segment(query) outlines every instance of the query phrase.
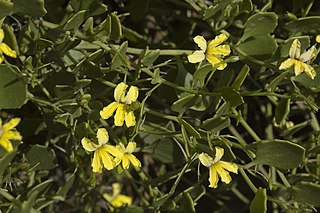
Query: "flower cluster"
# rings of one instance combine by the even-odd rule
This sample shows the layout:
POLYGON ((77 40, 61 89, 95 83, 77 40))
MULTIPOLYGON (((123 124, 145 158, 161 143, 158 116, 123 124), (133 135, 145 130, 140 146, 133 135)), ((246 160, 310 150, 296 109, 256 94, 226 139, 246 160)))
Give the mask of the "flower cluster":
POLYGON ((7 44, 3 43, 4 36, 4 32, 3 29, 0 29, 0 65, 4 60, 4 54, 11 57, 16 58, 17 55, 15 51, 10 48, 7 44))
POLYGON ((114 183, 112 184, 112 188, 113 192, 112 195, 108 194, 109 193, 104 193, 103 195, 104 199, 106 199, 112 206, 111 210, 114 211, 114 208, 118 208, 125 205, 131 205, 132 203, 132 198, 126 195, 120 194, 121 190, 120 188, 120 184, 118 183, 114 183))
POLYGON ((0 117, 0 144, 5 150, 9 152, 13 151, 13 147, 11 141, 14 140, 18 140, 18 141, 22 140, 22 136, 20 134, 15 128, 20 122, 22 120, 19 118, 14 118, 9 121, 9 122, 2 124, 2 120, 0 117))

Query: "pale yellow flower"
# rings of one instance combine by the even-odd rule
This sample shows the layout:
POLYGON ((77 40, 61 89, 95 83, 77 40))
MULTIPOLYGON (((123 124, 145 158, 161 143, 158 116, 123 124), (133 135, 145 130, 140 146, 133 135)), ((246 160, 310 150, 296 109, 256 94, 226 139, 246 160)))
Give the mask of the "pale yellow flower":
POLYGON ((15 128, 19 123, 22 120, 19 118, 12 118, 9 122, 2 124, 2 121, 0 117, 0 144, 5 150, 9 152, 13 150, 13 146, 12 145, 11 140, 22 140, 22 136, 20 134, 15 128))
POLYGON ((0 65, 3 62, 4 58, 4 54, 11 57, 16 58, 16 56, 17 56, 15 51, 11 49, 8 45, 2 42, 4 38, 4 32, 1 28, 0 30, 0 65))
POLYGON ((280 64, 279 70, 283 70, 288 69, 293 66, 294 66, 294 71, 296 76, 297 76, 303 72, 304 72, 312 79, 314 79, 316 75, 316 72, 314 68, 310 65, 306 63, 311 61, 316 57, 317 51, 315 47, 316 46, 313 46, 307 51, 301 54, 301 45, 298 39, 295 39, 292 43, 292 44, 289 51, 289 57, 291 57, 280 64))
POLYGON ((115 89, 114 92, 114 96, 115 102, 113 102, 107 106, 103 108, 104 109, 100 111, 100 114, 103 119, 107 119, 111 117, 114 113, 116 111, 114 118, 114 124, 117 126, 122 126, 125 120, 125 122, 127 127, 134 126, 135 126, 136 122, 136 121, 133 109, 130 105, 135 102, 137 101, 138 95, 138 88, 134 86, 131 86, 128 91, 127 93, 127 87, 129 86, 122 82, 122 83, 118 84, 115 89))
POLYGON ((141 163, 132 153, 135 151, 136 147, 136 143, 134 142, 129 142, 126 148, 121 142, 118 146, 117 144, 117 147, 122 154, 121 156, 118 156, 113 160, 117 163, 115 164, 120 164, 120 161, 123 169, 128 169, 130 165, 130 162, 135 168, 141 167, 141 163))
POLYGON ((219 179, 220 176, 221 180, 221 181, 227 184, 231 182, 232 179, 229 173, 229 172, 238 173, 238 167, 236 164, 229 162, 222 161, 221 159, 224 154, 224 149, 219 147, 215 147, 216 152, 215 157, 214 159, 206 153, 202 153, 199 155, 199 159, 201 163, 205 166, 209 168, 209 180, 210 184, 209 187, 216 188, 217 188, 219 179))
POLYGON ((317 35, 316 38, 316 42, 319 43, 320 43, 320 35, 317 35))
POLYGON ((108 145, 107 143, 109 140, 109 136, 107 130, 103 128, 99 128, 97 132, 97 143, 85 137, 81 140, 82 145, 85 150, 89 152, 94 152, 93 160, 91 165, 93 169, 93 172, 95 172, 101 173, 104 166, 107 170, 109 170, 113 169, 116 165, 115 160, 114 162, 114 157, 119 156, 123 155, 122 154, 116 147, 112 145, 108 145))
POLYGON ((194 42, 198 45, 200 49, 189 55, 188 56, 188 61, 191 63, 198 63, 204 60, 205 59, 213 65, 211 66, 213 66, 217 65, 217 69, 220 70, 224 70, 227 65, 228 64, 223 62, 222 56, 226 56, 230 54, 231 50, 229 45, 219 45, 228 39, 228 36, 224 34, 219 34, 221 35, 216 36, 214 40, 210 41, 207 46, 207 41, 205 40, 203 36, 197 36, 193 38, 194 42))
MULTIPOLYGON (((121 190, 120 188, 120 184, 118 183, 113 183, 112 185, 113 193, 112 195, 105 193, 104 192, 103 196, 114 208, 118 208, 122 206, 129 205, 133 204, 132 203, 132 198, 126 195, 120 194, 121 190)), ((113 208, 112 211, 114 210, 113 208)))

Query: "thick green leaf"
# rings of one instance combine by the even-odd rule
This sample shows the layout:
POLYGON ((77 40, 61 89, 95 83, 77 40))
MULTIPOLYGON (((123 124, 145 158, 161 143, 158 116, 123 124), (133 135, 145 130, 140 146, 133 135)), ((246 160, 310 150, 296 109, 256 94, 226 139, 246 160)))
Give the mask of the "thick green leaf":
POLYGON ((224 129, 230 125, 230 119, 226 117, 217 117, 213 118, 210 118, 204 121, 202 125, 202 128, 212 131, 214 133, 216 133, 224 129))
POLYGON ((255 37, 250 37, 240 44, 238 48, 241 52, 239 52, 241 56, 246 57, 247 55, 252 57, 255 58, 263 60, 266 59, 271 58, 271 57, 275 52, 277 48, 277 44, 275 40, 272 36, 268 35, 263 35, 255 37))
POLYGON ((58 165, 55 163, 56 157, 55 152, 51 148, 36 144, 37 145, 33 145, 29 151, 27 152, 26 157, 28 161, 31 165, 31 167, 34 167, 33 170, 46 170, 51 169, 56 167, 58 165))
POLYGON ((290 111, 290 99, 288 98, 281 98, 275 110, 275 120, 278 125, 283 124, 281 123, 285 122, 286 118, 290 111))
POLYGON ((220 93, 221 91, 222 96, 225 101, 230 103, 230 107, 235 107, 240 105, 244 103, 244 101, 242 97, 239 92, 234 89, 235 88, 230 87, 226 87, 219 90, 220 93))
POLYGON ((116 41, 120 39, 122 35, 122 32, 121 23, 118 17, 115 13, 112 13, 110 14, 111 18, 111 29, 110 38, 116 41))
POLYGON ((316 31, 320 32, 320 17, 318 16, 308 16, 310 17, 305 17, 294 20, 285 25, 286 29, 293 33, 308 32, 312 32, 316 31))
POLYGON ((243 41, 250 37, 255 37, 259 36, 266 35, 273 32, 277 25, 277 21, 278 17, 275 13, 271 12, 260 12, 250 17, 245 24, 244 34, 243 35, 241 39, 243 41))
POLYGON ((0 77, 1 75, 0 82, 0 109, 19 108, 27 101, 27 88, 26 84, 23 83, 18 75, 19 71, 17 67, 13 66, 8 67, 8 66, 3 64, 1 65, 0 66, 0 77))
POLYGON ((161 50, 158 49, 154 50, 148 50, 145 55, 143 59, 142 60, 142 64, 147 67, 151 66, 158 57, 159 57, 160 51, 161 50))
POLYGON ((111 67, 109 67, 113 70, 118 68, 122 65, 126 65, 124 66, 129 67, 130 65, 130 63, 126 57, 126 53, 128 46, 128 42, 126 41, 122 43, 118 50, 116 50, 116 53, 113 58, 111 63, 111 67))
POLYGON ((11 15, 13 6, 13 3, 9 2, 5 0, 0 0, 0 19, 6 16, 11 15))
POLYGON ((176 112, 182 113, 188 109, 195 104, 195 99, 196 101, 197 97, 195 94, 189 94, 179 99, 172 104, 171 109, 172 110, 176 112))
POLYGON ((253 162, 256 164, 262 164, 276 167, 282 169, 290 169, 298 167, 303 161, 305 156, 305 149, 301 146, 297 144, 288 141, 282 140, 266 140, 259 142, 257 145, 256 158, 253 162))
POLYGON ((53 183, 53 179, 49 179, 49 180, 44 181, 40 183, 31 189, 27 194, 28 197, 32 195, 32 194, 36 192, 39 193, 40 193, 46 189, 53 183))
POLYGON ((63 197, 64 198, 66 198, 68 191, 70 190, 73 185, 75 178, 75 174, 73 174, 69 176, 64 184, 64 185, 61 186, 58 190, 56 194, 63 197))
POLYGON ((24 15, 28 15, 32 17, 40 17, 44 16, 47 12, 44 6, 44 0, 27 0, 29 1, 23 0, 12 0, 13 5, 13 9, 14 13, 19 13, 24 15))
POLYGON ((220 1, 212 5, 207 9, 206 10, 204 13, 203 19, 206 20, 211 18, 216 15, 216 14, 222 10, 224 10, 227 6, 231 4, 232 0, 222 0, 224 1, 220 1))
POLYGON ((178 118, 179 123, 184 126, 188 133, 197 138, 201 138, 201 136, 199 132, 190 124, 184 120, 182 119, 180 119, 178 118))
POLYGON ((304 202, 317 207, 320 207, 320 185, 308 182, 302 182, 297 185, 293 186, 290 190, 295 201, 304 202))
POLYGON ((200 86, 202 87, 204 85, 206 77, 210 72, 214 72, 216 69, 215 70, 211 64, 206 64, 202 66, 198 69, 197 69, 193 75, 193 78, 198 81, 200 82, 200 86))
POLYGON ((66 23, 64 27, 65 30, 77 30, 84 21, 85 19, 85 15, 86 11, 84 10, 80 10, 82 11, 79 11, 72 16, 66 23))
POLYGON ((101 1, 97 0, 71 0, 70 3, 74 11, 77 12, 81 10, 85 10, 86 12, 86 17, 99 15, 107 11, 107 6, 99 2, 101 1))
POLYGON ((235 89, 235 90, 239 90, 244 81, 248 74, 250 70, 250 67, 249 66, 245 64, 242 68, 240 72, 233 83, 231 87, 235 89))
POLYGON ((250 205, 250 213, 266 213, 267 211, 267 196, 266 189, 264 188, 260 188, 256 191, 255 196, 250 205))
POLYGON ((182 198, 180 200, 181 204, 178 207, 171 211, 169 212, 176 213, 196 213, 194 201, 193 200, 189 193, 185 192, 182 193, 182 198))

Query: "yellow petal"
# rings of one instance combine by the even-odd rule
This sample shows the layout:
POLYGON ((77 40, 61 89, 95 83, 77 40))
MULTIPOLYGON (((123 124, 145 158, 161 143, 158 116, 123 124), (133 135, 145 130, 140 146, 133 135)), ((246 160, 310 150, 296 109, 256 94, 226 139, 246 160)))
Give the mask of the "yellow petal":
POLYGON ((228 45, 222 45, 215 47, 211 47, 209 46, 207 50, 206 54, 213 55, 221 55, 226 56, 230 54, 231 53, 230 46, 228 45))
POLYGON ((117 107, 116 113, 114 117, 114 124, 117 126, 122 126, 124 122, 126 110, 125 109, 125 105, 123 104, 119 104, 118 109, 117 107))
POLYGON ((211 167, 214 163, 213 158, 206 153, 202 153, 199 155, 199 159, 202 164, 207 167, 211 167))
POLYGON ((319 43, 320 43, 320 35, 317 35, 316 38, 316 42, 319 43))
POLYGON ((191 63, 198 63, 204 60, 205 59, 205 55, 204 51, 200 50, 193 52, 192 54, 188 55, 188 61, 191 63))
POLYGON ((127 154, 127 155, 129 159, 131 164, 135 167, 141 167, 141 162, 136 158, 137 157, 132 154, 127 154))
POLYGON ((137 87, 133 86, 131 86, 125 97, 125 103, 129 105, 130 104, 136 101, 138 97, 139 91, 137 87))
POLYGON ((290 47, 289 54, 290 58, 299 59, 300 55, 300 51, 301 47, 300 41, 297 39, 295 39, 292 43, 290 47))
POLYGON ((125 205, 131 205, 132 201, 132 198, 128 196, 120 194, 113 198, 112 202, 111 200, 111 205, 116 208, 118 208, 125 205))
POLYGON ((315 46, 311 46, 313 47, 309 48, 309 50, 304 53, 300 55, 299 60, 299 61, 304 62, 312 60, 316 57, 317 53, 317 50, 315 46))
POLYGON ((211 47, 215 47, 219 45, 228 39, 228 36, 224 34, 219 34, 221 35, 216 36, 214 40, 210 41, 208 45, 208 49, 213 48, 211 47))
POLYGON ((303 63, 304 71, 311 79, 314 79, 316 75, 316 71, 315 70, 312 66, 305 63, 303 63))
POLYGON ((10 140, 22 140, 22 137, 18 131, 13 130, 9 130, 7 131, 3 131, 2 133, 2 137, 7 139, 10 140))
POLYGON ((123 153, 116 147, 112 145, 104 145, 105 150, 112 155, 116 157, 122 157, 123 155, 123 153))
POLYGON ((294 65, 296 60, 294 59, 289 58, 289 59, 286 60, 282 62, 279 68, 279 70, 283 70, 288 69, 292 66, 294 65))
POLYGON ((103 146, 102 145, 107 143, 109 140, 109 136, 107 130, 104 128, 99 128, 97 132, 97 135, 99 146, 103 146))
POLYGON ((130 141, 127 146, 126 149, 127 153, 133 153, 135 151, 136 147, 136 143, 131 141, 130 141))
POLYGON ((100 158, 99 154, 100 153, 96 151, 95 153, 94 151, 94 154, 91 166, 92 166, 93 170, 93 172, 101 173, 102 171, 103 165, 100 158))
POLYGON ((122 102, 124 98, 126 90, 128 86, 123 82, 121 82, 121 83, 117 85, 114 91, 114 97, 117 102, 122 102))
POLYGON ((0 49, 0 64, 4 61, 4 57, 0 49))
POLYGON ((224 169, 221 164, 222 163, 218 162, 211 167, 214 167, 216 171, 221 178, 221 181, 227 184, 231 182, 232 179, 229 173, 225 170, 224 169))
POLYGON ((221 165, 221 167, 229 171, 230 172, 236 173, 237 175, 238 171, 238 166, 234 163, 222 161, 217 162, 221 165))
POLYGON ((19 118, 12 118, 10 121, 4 124, 3 125, 3 131, 5 131, 10 130, 14 128, 20 123, 21 119, 19 118))
POLYGON ((204 38, 203 36, 197 36, 193 38, 194 41, 202 51, 203 52, 205 52, 207 48, 207 42, 204 38))
POLYGON ((120 184, 118 183, 114 183, 112 184, 113 196, 116 196, 120 194, 121 190, 120 184))
POLYGON ((213 55, 206 55, 206 59, 213 65, 211 66, 217 66, 218 71, 219 70, 223 70, 227 65, 227 64, 222 62, 223 60, 213 55), (219 64, 218 66, 216 65, 219 64))
POLYGON ((17 56, 15 51, 10 48, 9 46, 4 43, 1 43, 0 46, 0 51, 4 53, 4 54, 14 58, 16 58, 16 56, 17 56))
POLYGON ((219 162, 217 161, 221 161, 220 160, 224 154, 224 149, 220 147, 215 147, 215 154, 214 163, 219 162))
POLYGON ((130 165, 130 161, 127 155, 128 154, 125 154, 122 159, 122 165, 123 169, 128 169, 130 165))
POLYGON ((3 29, 0 29, 0 44, 2 42, 4 37, 4 33, 3 29))
POLYGON ((107 170, 112 170, 115 166, 114 160, 112 156, 107 152, 106 147, 103 146, 103 147, 98 148, 98 150, 96 150, 96 152, 99 156, 104 166, 107 170))
POLYGON ((88 138, 84 137, 83 139, 82 137, 81 143, 83 147, 85 150, 90 152, 95 151, 98 147, 97 145, 92 142, 88 138))
POLYGON ((210 183, 209 187, 213 188, 217 188, 219 179, 218 177, 218 173, 217 172, 213 166, 212 165, 209 169, 209 181, 210 183))
POLYGON ((125 112, 125 122, 127 127, 135 126, 136 124, 135 116, 133 111, 127 107, 127 110, 125 112))
POLYGON ((101 118, 106 119, 107 119, 113 115, 114 111, 118 108, 119 104, 120 103, 114 102, 112 102, 112 103, 105 107, 100 111, 100 114, 101 118))
POLYGON ((9 152, 13 151, 13 147, 11 142, 9 141, 11 140, 6 139, 2 139, 0 136, 0 145, 8 152, 9 152))
POLYGON ((297 60, 295 60, 294 63, 294 67, 295 75, 297 76, 303 72, 304 70, 304 66, 303 65, 304 63, 297 60))

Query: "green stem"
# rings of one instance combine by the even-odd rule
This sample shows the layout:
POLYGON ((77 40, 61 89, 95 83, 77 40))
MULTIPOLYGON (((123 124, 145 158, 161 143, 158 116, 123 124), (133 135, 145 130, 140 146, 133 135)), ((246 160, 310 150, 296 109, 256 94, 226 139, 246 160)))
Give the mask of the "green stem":
POLYGON ((255 132, 248 124, 238 112, 234 109, 233 108, 233 112, 238 118, 238 120, 246 130, 252 137, 254 140, 258 141, 262 140, 260 138, 255 132))
POLYGON ((240 167, 239 170, 241 174, 245 181, 253 192, 256 193, 257 189, 252 182, 243 169, 243 168, 240 167))

